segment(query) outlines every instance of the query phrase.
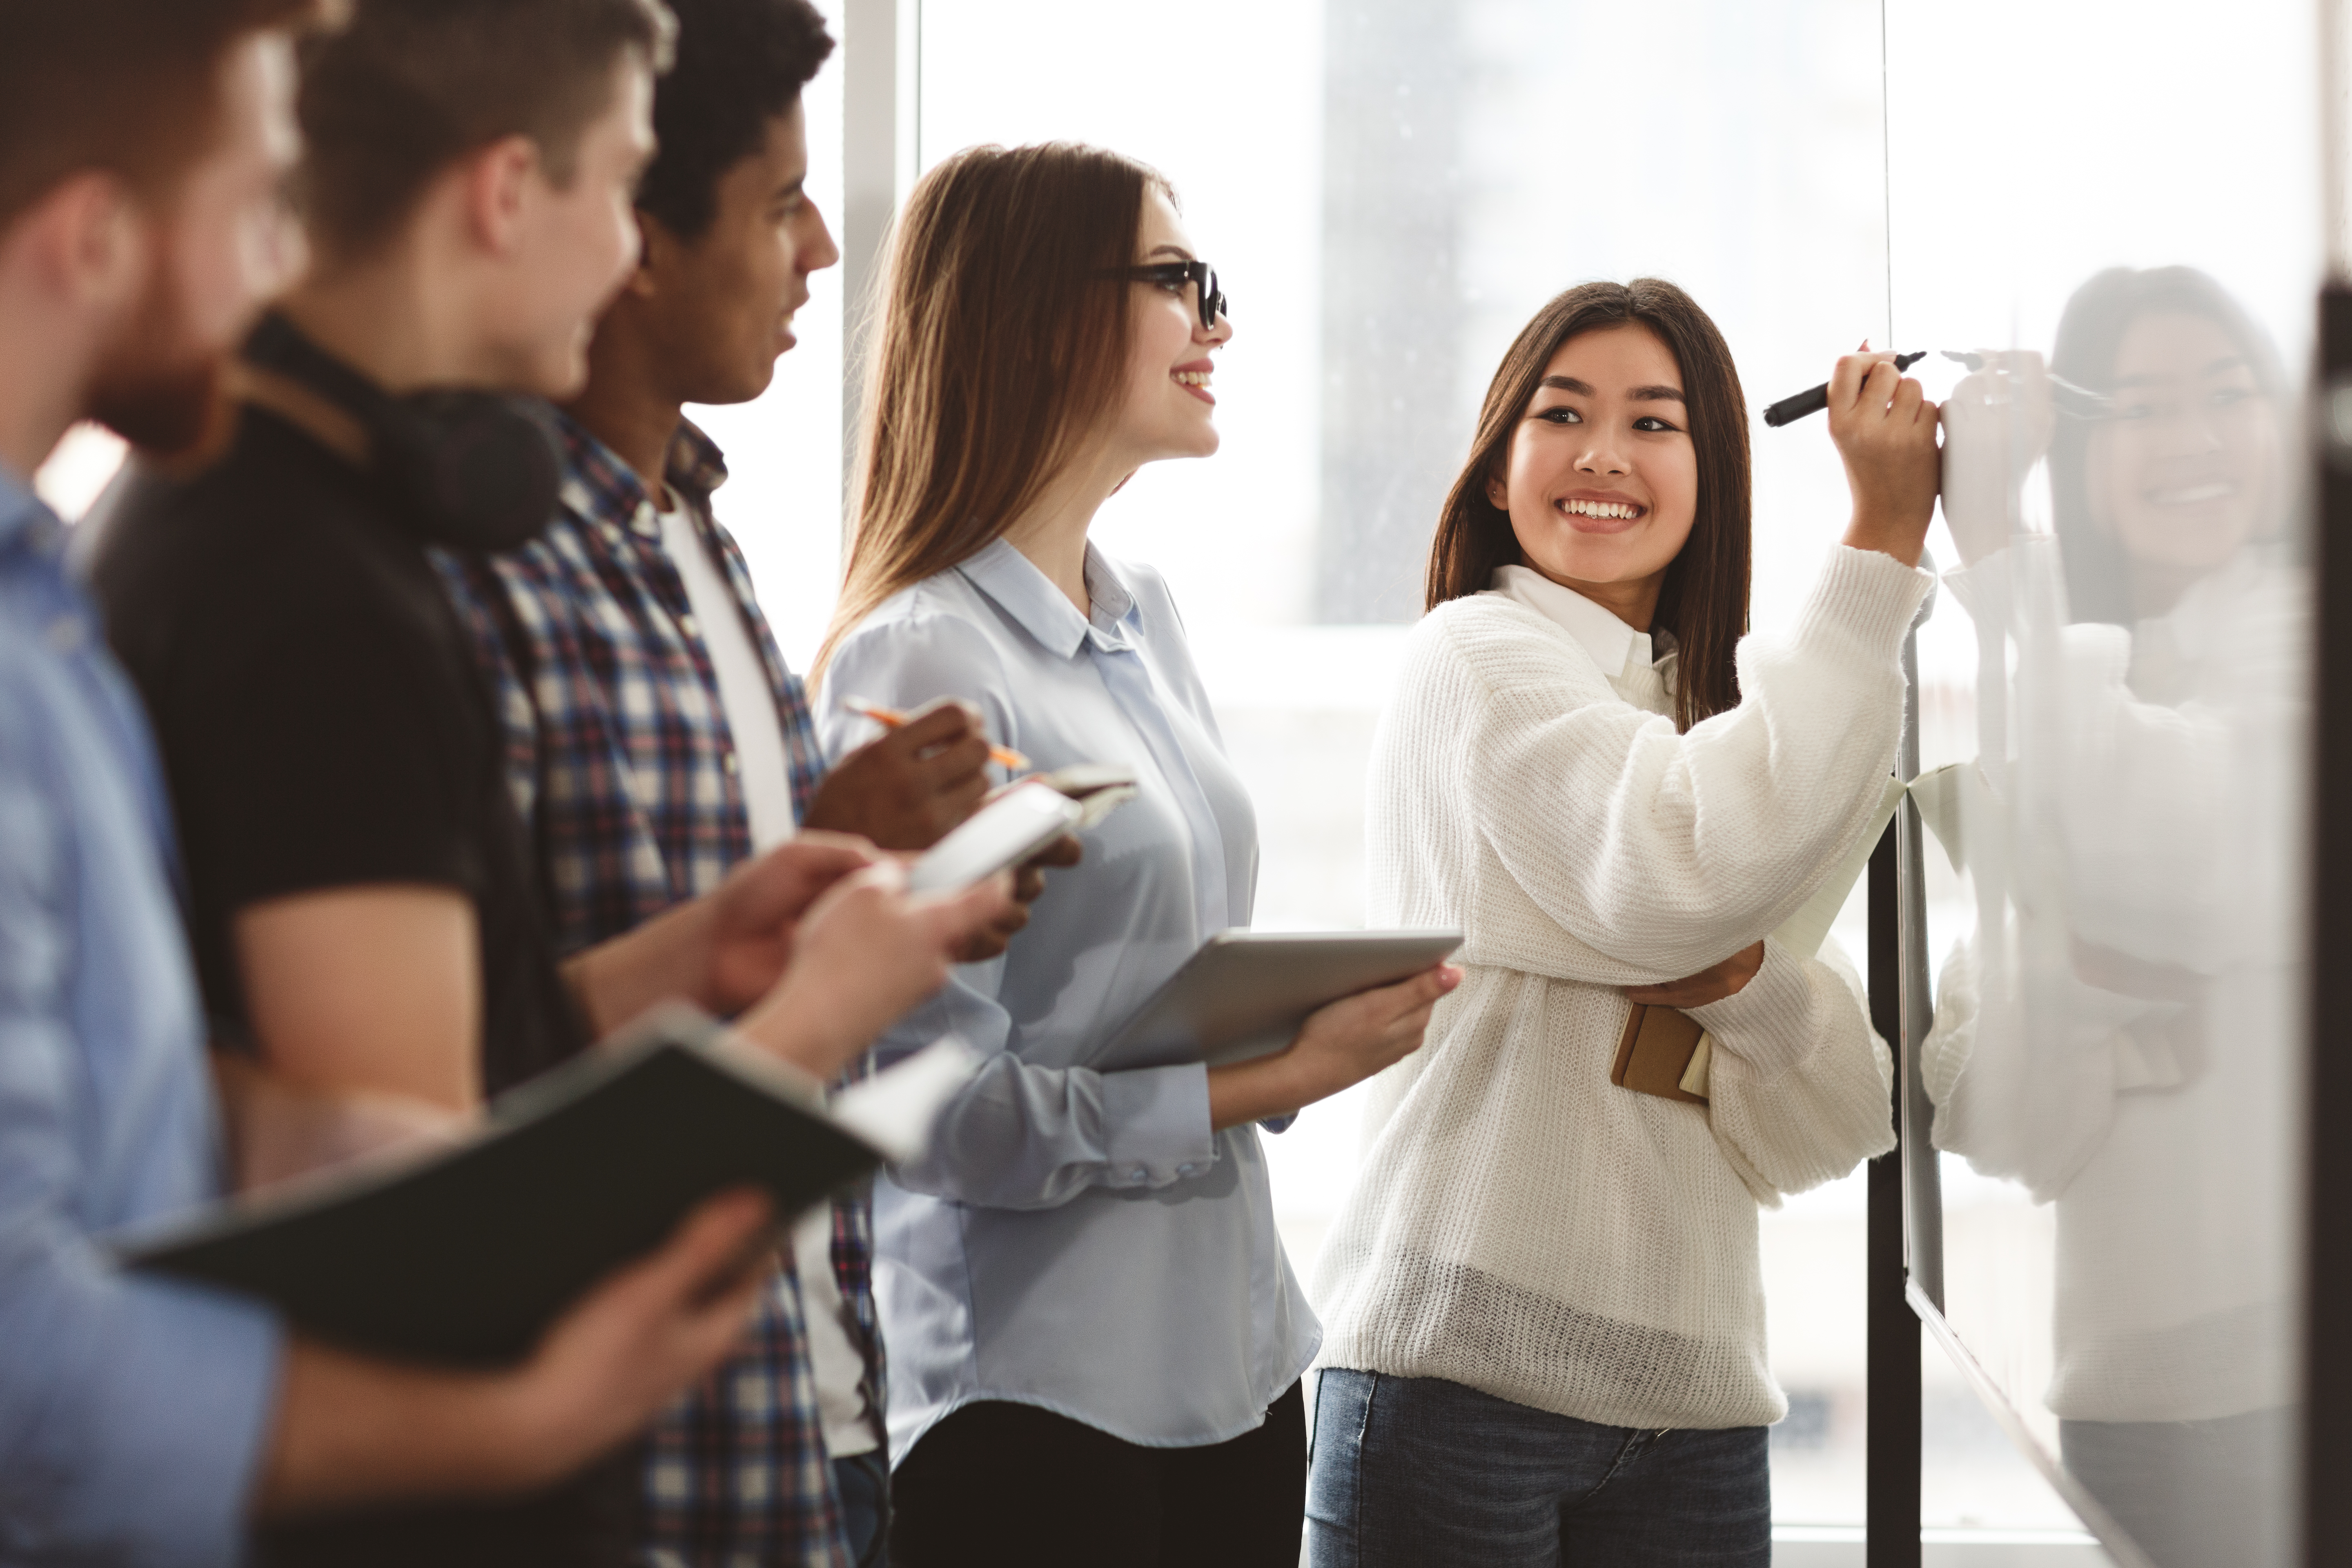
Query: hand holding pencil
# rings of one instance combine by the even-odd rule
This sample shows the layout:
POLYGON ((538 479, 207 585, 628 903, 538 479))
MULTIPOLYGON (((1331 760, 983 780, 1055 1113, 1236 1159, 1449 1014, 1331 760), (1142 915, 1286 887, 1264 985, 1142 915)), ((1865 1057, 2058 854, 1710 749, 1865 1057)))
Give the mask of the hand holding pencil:
POLYGON ((924 851, 968 817, 985 799, 992 784, 987 772, 991 750, 978 711, 960 702, 940 702, 841 757, 826 773, 803 821, 803 827, 856 835, 887 850, 902 853, 924 851))
MULTIPOLYGON (((991 761, 1017 773, 1030 771, 1030 760, 1018 752, 988 743, 978 711, 969 704, 947 700, 910 713, 852 697, 843 706, 884 726, 887 735, 848 755, 828 776, 804 826, 834 827, 862 834, 882 847, 900 851, 926 849, 971 815, 991 794, 983 765, 991 761)), ((979 962, 999 955, 1027 921, 1027 909, 1045 890, 1044 868, 1075 866, 1082 852, 1076 837, 1061 837, 1016 872, 1013 904, 994 928, 970 942, 958 955, 960 962, 979 962)))
MULTIPOLYGON (((842 705, 851 711, 870 719, 890 730, 900 729, 911 721, 911 716, 904 711, 856 698, 845 698, 842 705)), ((990 744, 988 760, 1015 773, 1026 773, 1032 767, 1029 759, 1021 752, 1001 745, 990 744)))

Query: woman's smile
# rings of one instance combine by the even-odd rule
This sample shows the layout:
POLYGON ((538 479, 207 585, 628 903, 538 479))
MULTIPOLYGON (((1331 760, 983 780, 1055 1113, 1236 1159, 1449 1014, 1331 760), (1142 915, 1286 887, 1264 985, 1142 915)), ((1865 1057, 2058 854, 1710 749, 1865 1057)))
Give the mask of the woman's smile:
POLYGON ((1552 506, 1579 533, 1612 534, 1628 531, 1647 514, 1649 507, 1626 498, 1598 492, 1580 492, 1554 498, 1552 506))
POLYGON ((1209 389, 1213 373, 1213 363, 1205 357, 1176 367, 1171 372, 1171 379, 1191 395, 1213 406, 1216 400, 1209 389))
POLYGON ((2234 479, 2223 479, 2151 489, 2144 493, 2147 504, 2163 507, 2194 506, 2215 500, 2236 498, 2241 489, 2234 479))

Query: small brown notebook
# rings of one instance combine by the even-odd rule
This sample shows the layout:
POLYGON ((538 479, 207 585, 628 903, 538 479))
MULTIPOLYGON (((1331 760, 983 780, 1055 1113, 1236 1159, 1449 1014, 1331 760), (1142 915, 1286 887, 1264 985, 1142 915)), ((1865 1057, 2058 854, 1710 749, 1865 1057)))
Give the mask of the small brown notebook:
POLYGON ((1682 1012, 1664 1006, 1633 1005, 1611 1073, 1612 1083, 1635 1091, 1695 1104, 1707 1104, 1706 1097, 1685 1089, 1683 1086, 1705 1034, 1703 1027, 1682 1012))

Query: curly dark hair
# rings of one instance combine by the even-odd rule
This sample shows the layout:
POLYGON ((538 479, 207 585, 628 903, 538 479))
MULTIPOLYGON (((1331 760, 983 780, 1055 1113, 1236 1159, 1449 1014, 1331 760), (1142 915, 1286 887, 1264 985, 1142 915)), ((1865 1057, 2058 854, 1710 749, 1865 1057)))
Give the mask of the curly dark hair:
POLYGON ((760 149, 770 121, 788 110, 835 47, 821 16, 806 0, 668 0, 678 23, 675 64, 657 87, 653 117, 659 151, 641 181, 636 205, 678 238, 690 242, 703 235, 716 216, 717 184, 728 170, 760 149))

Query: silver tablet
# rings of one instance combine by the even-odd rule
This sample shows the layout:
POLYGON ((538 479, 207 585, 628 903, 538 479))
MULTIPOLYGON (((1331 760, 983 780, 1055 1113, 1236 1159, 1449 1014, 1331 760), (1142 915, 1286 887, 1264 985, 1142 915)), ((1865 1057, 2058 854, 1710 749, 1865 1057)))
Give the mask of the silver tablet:
POLYGON ((1212 938, 1124 1024, 1090 1064, 1107 1070, 1203 1061, 1215 1065, 1271 1054, 1287 1046, 1307 1016, 1327 1003, 1416 975, 1459 948, 1464 933, 1455 930, 1263 933, 1234 929, 1212 938))

